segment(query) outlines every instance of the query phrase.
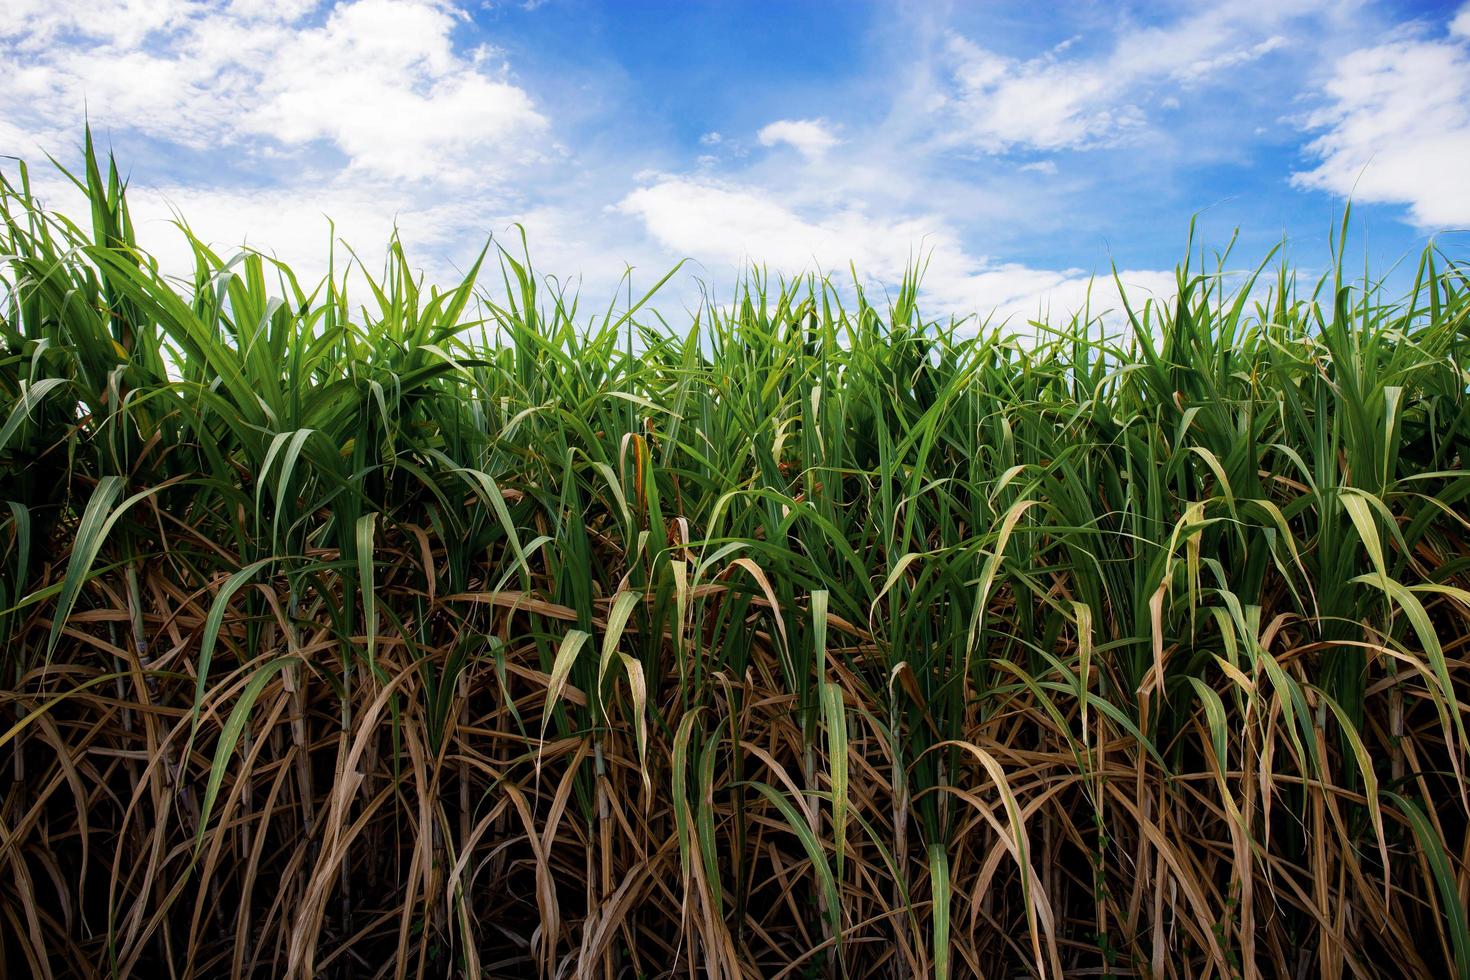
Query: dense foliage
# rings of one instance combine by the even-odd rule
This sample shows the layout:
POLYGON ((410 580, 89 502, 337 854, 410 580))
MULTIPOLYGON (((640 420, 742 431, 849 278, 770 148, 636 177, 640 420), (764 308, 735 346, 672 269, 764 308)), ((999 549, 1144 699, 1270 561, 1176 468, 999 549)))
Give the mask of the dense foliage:
POLYGON ((1303 286, 1286 266, 1232 279, 1223 260, 1180 267, 1177 301, 1137 303, 1121 318, 1007 332, 924 320, 915 276, 878 304, 853 286, 750 275, 739 293, 672 327, 645 304, 589 314, 539 280, 519 251, 495 250, 452 290, 424 287, 394 242, 381 275, 351 261, 311 286, 261 254, 223 257, 195 240, 193 279, 169 280, 136 246, 121 183, 88 152, 86 221, 40 210, 19 167, 0 190, 0 763, 0 974, 47 976, 434 976, 1401 975, 1470 977, 1465 701, 1470 683, 1470 286, 1462 267, 1429 250, 1403 300, 1335 272, 1303 286))

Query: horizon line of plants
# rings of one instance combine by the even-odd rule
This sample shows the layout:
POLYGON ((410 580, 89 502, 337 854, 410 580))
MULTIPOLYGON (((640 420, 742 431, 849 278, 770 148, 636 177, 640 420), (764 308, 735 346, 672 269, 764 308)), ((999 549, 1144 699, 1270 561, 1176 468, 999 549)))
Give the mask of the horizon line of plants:
POLYGON ((879 305, 861 287, 749 273, 734 300, 667 323, 647 297, 593 315, 537 277, 523 251, 488 250, 452 289, 416 279, 396 238, 378 274, 353 257, 313 284, 259 253, 221 255, 190 235, 193 277, 172 280, 138 247, 116 163, 99 160, 88 133, 78 219, 42 209, 21 163, 0 182, 0 975, 146 977, 1470 976, 1470 806, 1465 709, 1470 681, 1470 284, 1463 263, 1426 248, 1407 296, 1347 275, 1338 237, 1330 273, 1306 285, 1273 253, 1244 278, 1186 248, 1174 299, 1120 310, 1121 332, 1081 314, 1021 341, 923 317, 917 270, 879 305))

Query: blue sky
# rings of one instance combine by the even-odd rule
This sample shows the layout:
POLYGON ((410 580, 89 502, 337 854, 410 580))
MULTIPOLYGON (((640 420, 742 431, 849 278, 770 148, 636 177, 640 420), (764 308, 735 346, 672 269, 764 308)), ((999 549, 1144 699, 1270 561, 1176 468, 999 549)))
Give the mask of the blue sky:
MULTIPOLYGON (((446 280, 493 235, 510 244, 514 222, 525 224, 538 270, 577 283, 596 306, 630 264, 637 284, 651 283, 681 257, 695 260, 670 291, 687 301, 695 276, 719 288, 748 260, 788 274, 814 268, 845 274, 850 259, 870 281, 893 282, 914 254, 930 254, 926 305, 935 314, 1064 312, 1081 302, 1090 275, 1116 265, 1137 290, 1167 293, 1191 216, 1199 214, 1198 242, 1220 247, 1240 228, 1235 265, 1250 264, 1283 237, 1303 270, 1326 266, 1328 231, 1350 193, 1356 202, 1354 252, 1385 268, 1436 238, 1450 253, 1463 254, 1470 210, 1470 5, 1302 0, 1221 4, 706 2, 316 0, 10 0, 0 31, 0 155, 74 160, 85 112, 131 174, 135 210, 147 243, 168 262, 183 254, 167 219, 179 211, 201 236, 226 248, 248 242, 316 272, 323 267, 330 217, 364 258, 378 252, 395 222, 427 277, 446 280)), ((42 175, 37 184, 59 207, 67 203, 63 182, 42 175)))

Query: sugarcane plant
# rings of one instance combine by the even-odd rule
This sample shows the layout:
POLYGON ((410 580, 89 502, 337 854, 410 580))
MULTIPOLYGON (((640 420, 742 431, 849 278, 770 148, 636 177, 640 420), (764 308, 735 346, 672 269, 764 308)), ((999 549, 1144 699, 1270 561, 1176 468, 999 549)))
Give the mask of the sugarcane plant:
POLYGON ((1047 976, 1470 976, 1470 787, 1464 707, 1470 678, 1470 287, 1463 262, 1431 245, 1398 289, 1348 270, 1345 213, 1327 274, 1303 283, 1279 250, 1246 268, 1189 240, 1172 297, 1136 297, 1052 323, 926 317, 920 264, 885 291, 862 280, 750 272, 673 323, 655 312, 668 275, 597 310, 533 268, 525 234, 491 242, 457 283, 427 283, 395 236, 378 266, 338 243, 317 283, 262 252, 212 249, 177 219, 193 264, 166 269, 140 245, 119 168, 88 137, 74 187, 91 212, 74 220, 39 201, 24 164, 0 171, 0 753, 0 973, 41 976, 1047 976))

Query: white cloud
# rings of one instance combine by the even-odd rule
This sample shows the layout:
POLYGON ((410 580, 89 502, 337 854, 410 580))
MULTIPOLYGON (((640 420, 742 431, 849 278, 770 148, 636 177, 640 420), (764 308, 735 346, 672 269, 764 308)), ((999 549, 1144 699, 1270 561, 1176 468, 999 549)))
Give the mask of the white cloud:
POLYGON ((769 147, 784 143, 792 147, 809 159, 819 158, 840 142, 826 121, 821 119, 804 119, 800 120, 781 120, 768 124, 759 131, 758 138, 761 145, 769 147))
POLYGON ((1229 3, 1168 23, 1145 27, 1123 24, 1109 50, 1093 55, 1078 53, 1072 39, 1035 58, 1020 59, 998 54, 956 34, 950 37, 945 54, 953 85, 944 103, 951 123, 947 142, 968 145, 987 153, 1002 153, 1016 148, 1055 149, 1096 147, 1115 143, 1143 129, 1147 121, 1146 107, 1156 95, 1155 87, 1199 84, 1229 68, 1258 59, 1286 44, 1285 37, 1271 30, 1317 5, 1317 0, 1297 0, 1274 6, 1229 3))
POLYGON ((282 0, 269 4, 231 0, 11 0, 0 23, 0 152, 31 158, 33 180, 45 204, 71 215, 86 213, 71 187, 42 165, 42 149, 68 162, 80 138, 84 108, 105 147, 108 135, 162 153, 190 154, 184 177, 168 171, 139 173, 130 183, 129 201, 142 242, 172 274, 191 270, 184 238, 170 224, 177 212, 203 240, 227 255, 245 244, 286 260, 306 282, 326 272, 333 230, 373 266, 396 225, 411 259, 431 281, 450 281, 524 203, 516 178, 549 153, 549 121, 484 46, 462 51, 454 42, 462 14, 446 0, 282 0))
POLYGON ((956 63, 954 75, 959 89, 953 107, 960 120, 956 136, 986 152, 1003 152, 1018 145, 1050 150, 1086 146, 1140 126, 1144 117, 1139 107, 1120 100, 1124 90, 1107 72, 1084 64, 1060 63, 1045 57, 1022 62, 986 51, 966 39, 955 36, 949 44, 949 54, 956 63))
POLYGON ((1057 174, 1058 170, 1056 163, 1051 160, 1040 160, 1021 165, 1018 169, 1022 172, 1035 172, 1050 176, 1057 174))
POLYGON ((6 7, 6 16, 0 23, 0 37, 22 50, 43 51, 68 38, 83 37, 110 45, 135 46, 153 32, 175 28, 190 17, 204 12, 205 4, 199 0, 97 0, 93 3, 68 2, 64 0, 10 0, 6 7))
POLYGON ((1339 60, 1325 89, 1329 104, 1307 117, 1307 126, 1322 133, 1308 145, 1308 152, 1320 161, 1316 168, 1292 174, 1295 185, 1325 190, 1360 201, 1407 204, 1413 223, 1426 228, 1470 225, 1470 184, 1466 180, 1466 162, 1470 160, 1470 8, 1469 4, 1456 15, 1446 38, 1400 41, 1356 51, 1339 60))
MULTIPOLYGON (((536 157, 549 124, 527 93, 495 69, 485 48, 467 57, 454 49, 455 11, 438 0, 347 0, 325 10, 319 0, 260 6, 237 0, 105 0, 86 7, 47 0, 24 0, 0 28, 0 118, 45 144, 61 139, 74 143, 84 105, 96 127, 135 131, 192 149, 331 146, 344 155, 353 171, 384 177, 462 183, 501 178, 536 157)), ((32 147, 9 148, 30 156, 32 147)))
POLYGON ((462 182, 486 176, 485 170, 517 156, 516 148, 535 141, 548 125, 525 91, 486 72, 481 64, 457 57, 449 39, 454 20, 444 11, 428 4, 395 0, 360 0, 334 9, 323 29, 299 33, 260 82, 268 101, 246 123, 259 134, 297 143, 327 138, 349 156, 353 166, 394 177, 432 177, 462 182))
POLYGON ((1198 82, 1224 69, 1234 67, 1254 61, 1273 51, 1283 47, 1287 44, 1286 38, 1280 35, 1274 35, 1250 47, 1225 52, 1216 56, 1204 58, 1178 68, 1169 74, 1172 79, 1187 83, 1198 82))
MULTIPOLYGON (((931 215, 901 218, 870 213, 859 206, 806 217, 760 188, 667 175, 628 195, 616 208, 639 219, 656 241, 676 253, 738 269, 755 260, 784 274, 821 270, 842 279, 850 263, 878 283, 896 283, 909 266, 927 257, 921 305, 932 312, 962 316, 996 314, 995 323, 1010 317, 1014 327, 1039 314, 1062 317, 1083 307, 1092 277, 1080 269, 1038 269, 1015 263, 1000 263, 967 252, 954 229, 944 219, 931 215)), ((1141 270, 1122 272, 1123 280, 1140 292, 1129 299, 1140 304, 1143 295, 1172 296, 1174 282, 1172 272, 1141 270)), ((1093 286, 1093 313, 1119 306, 1113 283, 1104 275, 1093 286)))
POLYGON ((1462 37, 1470 37, 1470 4, 1465 4, 1450 23, 1449 28, 1451 34, 1462 37))

